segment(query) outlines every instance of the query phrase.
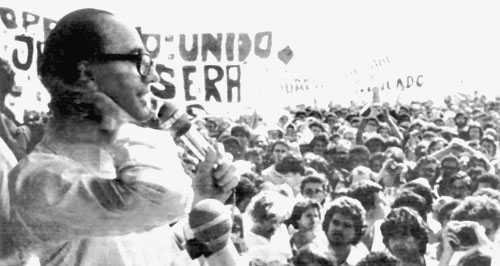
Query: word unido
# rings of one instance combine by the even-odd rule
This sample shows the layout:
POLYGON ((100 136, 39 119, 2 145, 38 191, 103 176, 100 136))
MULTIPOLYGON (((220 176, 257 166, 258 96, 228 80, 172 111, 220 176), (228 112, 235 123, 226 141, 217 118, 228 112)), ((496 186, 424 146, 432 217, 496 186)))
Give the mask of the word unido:
MULTIPOLYGON (((413 76, 409 75, 405 78, 398 78, 398 79, 394 81, 394 80, 391 81, 389 80, 383 83, 378 87, 368 87, 365 91, 369 92, 376 88, 383 91, 384 90, 398 89, 403 90, 408 89, 414 86, 418 87, 422 87, 423 85, 423 75, 421 75, 413 76)), ((362 93, 365 90, 361 90, 362 93)))

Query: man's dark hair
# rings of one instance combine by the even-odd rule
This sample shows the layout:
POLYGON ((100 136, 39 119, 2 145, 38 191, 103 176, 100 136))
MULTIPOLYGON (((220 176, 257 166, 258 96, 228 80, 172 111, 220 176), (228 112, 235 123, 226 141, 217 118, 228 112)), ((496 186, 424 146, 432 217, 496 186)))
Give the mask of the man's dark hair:
POLYGON ((308 209, 313 208, 317 209, 319 214, 321 214, 321 206, 319 202, 315 200, 310 200, 310 199, 302 201, 298 201, 294 206, 291 214, 287 221, 284 224, 291 225, 296 229, 299 229, 298 221, 301 219, 303 213, 307 211, 308 209))
POLYGON ((426 221, 427 219, 427 206, 426 201, 423 197, 418 194, 407 188, 406 189, 402 189, 398 195, 396 197, 391 207, 392 208, 404 207, 408 207, 418 212, 418 213, 422 218, 422 219, 426 221))
POLYGON ((354 225, 355 235, 354 239, 352 244, 357 244, 361 239, 364 234, 366 225, 365 224, 365 216, 366 212, 361 203, 356 199, 349 197, 345 196, 341 196, 332 201, 332 202, 325 214, 322 226, 323 231, 327 232, 332 219, 335 213, 339 213, 352 219, 354 225))
POLYGON ((311 243, 306 245, 299 249, 292 259, 293 266, 308 266, 314 263, 317 263, 313 265, 328 266, 334 265, 334 261, 328 257, 323 248, 314 243, 311 243))
POLYGON ((347 192, 347 196, 359 200, 362 205, 366 211, 373 209, 375 206, 376 199, 379 192, 383 190, 382 186, 375 182, 371 180, 360 180, 360 181, 353 183, 349 188, 347 192))
POLYGON ((455 199, 452 200, 442 205, 439 209, 437 213, 437 219, 439 223, 444 224, 442 223, 446 220, 450 220, 451 214, 451 213, 461 202, 461 200, 455 199))
POLYGON ((243 133, 243 134, 246 138, 250 138, 250 132, 248 128, 244 125, 234 125, 231 129, 230 135, 233 136, 239 135, 237 134, 239 133, 243 133))
POLYGON ((235 202, 237 206, 241 203, 244 199, 251 198, 257 194, 258 190, 255 184, 247 178, 242 176, 238 184, 235 188, 234 193, 235 191, 235 202))
POLYGON ((498 175, 490 173, 486 173, 478 177, 477 183, 485 183, 489 184, 492 188, 496 189, 499 187, 500 183, 500 178, 498 175))
POLYGON ((492 222, 495 230, 499 228, 500 224, 500 206, 497 201, 486 196, 470 196, 466 197, 462 203, 454 209, 451 215, 451 220, 466 221, 475 221, 488 220, 492 222))
POLYGON ((70 103, 81 97, 81 93, 66 87, 76 84, 79 79, 80 73, 78 65, 81 61, 92 59, 95 55, 104 53, 106 44, 109 37, 105 36, 106 18, 113 14, 105 11, 94 9, 82 9, 70 13, 60 19, 45 41, 43 52, 38 60, 38 73, 42 83, 48 90, 51 96, 51 101, 49 105, 52 111, 54 116, 69 116, 82 113, 75 104, 70 103))
POLYGON ((485 249, 483 249, 479 248, 469 253, 464 254, 459 260, 457 264, 457 266, 479 266, 477 265, 486 266, 491 266, 492 260, 492 254, 489 252, 485 252, 485 249))
POLYGON ((276 171, 282 174, 291 173, 298 173, 302 175, 306 174, 305 173, 304 161, 293 155, 289 154, 282 158, 282 160, 278 163, 275 166, 276 171))
POLYGON ((406 207, 401 207, 392 209, 385 219, 380 228, 383 236, 383 241, 386 247, 389 247, 389 238, 399 235, 410 235, 414 237, 418 244, 420 254, 423 255, 426 253, 426 246, 429 241, 427 231, 428 233, 428 227, 426 223, 418 213, 414 210, 410 208, 406 207))
POLYGON ((311 183, 319 184, 323 185, 323 188, 326 189, 327 185, 327 180, 324 178, 317 175, 308 175, 301 181, 300 188, 301 193, 302 193, 304 189, 306 184, 311 183))
POLYGON ((386 252, 371 252, 357 263, 356 266, 396 266, 400 265, 400 260, 395 257, 391 254, 389 254, 386 252))
POLYGON ((434 195, 431 188, 421 183, 414 181, 410 181, 402 186, 403 189, 408 189, 423 197, 425 199, 426 205, 426 212, 428 212, 432 211, 432 207, 434 199, 434 195))

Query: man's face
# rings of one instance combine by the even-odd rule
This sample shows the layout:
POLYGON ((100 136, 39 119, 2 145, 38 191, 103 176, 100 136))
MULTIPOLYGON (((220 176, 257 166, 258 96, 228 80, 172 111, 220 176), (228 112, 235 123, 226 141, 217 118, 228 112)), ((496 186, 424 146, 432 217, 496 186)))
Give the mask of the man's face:
POLYGON ((444 177, 448 177, 455 173, 459 171, 459 167, 457 163, 453 161, 444 161, 442 164, 441 171, 442 169, 442 174, 444 177))
POLYGON ((273 160, 277 163, 277 162, 281 161, 281 160, 288 151, 289 149, 285 145, 277 144, 276 144, 273 150, 272 155, 273 160))
POLYGON ((274 234, 281 224, 279 220, 275 214, 268 214, 265 218, 261 220, 256 222, 254 225, 254 233, 255 233, 268 239, 270 239, 274 234))
POLYGON ((458 116, 455 120, 455 124, 460 128, 465 126, 467 122, 467 120, 465 116, 458 116))
POLYGON ((451 184, 450 189, 451 196, 456 199, 463 199, 467 196, 469 195, 469 189, 467 184, 462 180, 456 180, 451 184))
POLYGON ((317 127, 318 126, 314 126, 310 128, 311 132, 312 132, 313 136, 317 136, 322 132, 321 128, 317 127))
POLYGON ((389 238, 388 247, 392 254, 399 259, 403 261, 407 261, 413 258, 420 256, 419 248, 417 240, 408 232, 404 234, 397 234, 389 238))
POLYGON ((306 198, 312 199, 316 200, 321 203, 326 197, 326 193, 323 184, 319 183, 315 183, 311 182, 305 184, 302 192, 300 193, 306 198))
POLYGON ((336 247, 340 247, 349 245, 353 244, 353 241, 356 235, 354 225, 354 221, 349 216, 345 216, 339 213, 335 213, 332 218, 326 232, 327 238, 331 246, 336 247))
POLYGON ((480 149, 482 152, 488 156, 494 156, 495 154, 495 148, 494 144, 488 141, 483 141, 480 145, 480 149))
MULTIPOLYGON (((138 71, 136 62, 123 60, 116 60, 103 63, 97 63, 93 64, 92 75, 98 86, 98 90, 101 90, 117 103, 121 108, 138 121, 145 121, 151 118, 153 113, 150 107, 150 102, 148 94, 150 93, 149 84, 159 81, 159 77, 153 66, 150 72, 146 77, 142 77, 138 71)), ((109 37, 104 49, 107 54, 135 54, 145 51, 141 38, 134 28, 128 26, 112 17, 106 20, 109 25, 104 26, 105 31, 105 35, 109 37)))
POLYGON ((303 213, 302 213, 301 217, 298 221, 299 229, 308 230, 313 230, 317 227, 320 222, 320 214, 318 209, 313 207, 312 207, 308 209, 303 213))
POLYGON ((327 146, 327 143, 323 141, 315 141, 312 148, 313 153, 319 155, 323 155, 326 150, 327 146))
POLYGON ((365 131, 370 133, 375 132, 376 132, 378 128, 378 123, 373 120, 368 120, 367 124, 366 125, 365 131))
POLYGON ((438 169, 438 165, 434 163, 429 163, 425 165, 424 165, 420 168, 419 177, 423 177, 430 181, 432 185, 433 181, 434 183, 434 178, 436 177, 436 173, 438 169))

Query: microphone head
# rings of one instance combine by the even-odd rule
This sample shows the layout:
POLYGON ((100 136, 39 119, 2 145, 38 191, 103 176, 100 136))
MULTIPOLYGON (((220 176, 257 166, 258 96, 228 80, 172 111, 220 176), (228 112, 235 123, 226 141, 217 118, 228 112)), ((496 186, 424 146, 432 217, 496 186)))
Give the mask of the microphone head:
POLYGON ((158 117, 163 125, 162 128, 167 130, 171 132, 174 138, 178 138, 188 132, 191 127, 191 123, 189 118, 187 114, 183 112, 174 104, 170 102, 164 102, 160 108, 158 113, 158 117))
POLYGON ((232 227, 232 221, 231 214, 228 208, 219 201, 214 199, 206 199, 197 203, 192 209, 189 215, 188 222, 190 227, 194 234, 195 238, 204 243, 211 243, 214 245, 208 248, 217 250, 224 246, 228 240, 232 227))

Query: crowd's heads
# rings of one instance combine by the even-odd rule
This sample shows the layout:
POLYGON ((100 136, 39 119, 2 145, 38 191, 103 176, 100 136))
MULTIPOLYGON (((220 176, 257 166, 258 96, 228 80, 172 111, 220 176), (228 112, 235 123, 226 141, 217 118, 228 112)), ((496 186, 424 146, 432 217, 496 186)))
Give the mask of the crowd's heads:
POLYGON ((310 141, 309 145, 313 153, 323 156, 329 142, 327 135, 324 133, 319 133, 318 135, 314 136, 312 140, 310 141))
POLYGON ((431 185, 434 185, 437 178, 439 177, 440 171, 439 166, 440 168, 440 164, 439 162, 436 158, 428 156, 422 156, 417 162, 415 166, 414 171, 416 175, 416 177, 422 177, 427 179, 431 185))
POLYGON ((369 167, 370 152, 366 146, 362 145, 357 145, 352 147, 349 151, 347 161, 348 165, 347 169, 351 170, 358 166, 362 166, 369 167))
POLYGON ((358 200, 345 196, 341 196, 332 201, 331 203, 327 208, 322 225, 323 230, 324 230, 331 245, 342 244, 357 244, 361 239, 365 231, 365 218, 366 212, 362 205, 358 200))
POLYGON ((328 184, 327 180, 323 177, 319 175, 307 175, 302 181, 300 187, 300 191, 302 195, 306 198, 316 200, 322 204, 325 199, 327 194, 328 184))
POLYGON ((399 266, 401 261, 392 255, 386 252, 371 252, 357 263, 356 266, 399 266))
POLYGON ((305 173, 305 169, 303 160, 291 154, 287 154, 286 156, 282 158, 280 162, 278 162, 275 166, 276 171, 282 174, 292 173, 296 174, 295 173, 299 174, 303 176, 305 173))
POLYGON ((498 189, 500 184, 500 178, 498 175, 490 173, 487 173, 480 175, 477 180, 477 189, 485 188, 498 189))
POLYGON ((409 189, 403 189, 402 191, 398 193, 391 207, 394 209, 394 208, 403 207, 408 207, 418 212, 418 214, 423 218, 421 219, 427 220, 427 208, 428 210, 427 203, 425 199, 425 198, 409 189))
POLYGON ((300 201, 295 204, 288 220, 288 223, 296 229, 301 229, 300 227, 307 228, 305 229, 311 230, 320 222, 321 216, 321 206, 319 202, 315 200, 303 200, 305 201, 300 201), (303 217, 303 214, 306 214, 307 217, 303 217))
POLYGON ((474 221, 479 223, 484 226, 486 230, 485 232, 488 237, 493 241, 495 234, 498 229, 500 225, 500 207, 499 203, 495 200, 485 196, 469 196, 464 199, 452 212, 451 216, 451 220, 466 221, 474 221))
POLYGON ((382 191, 382 186, 375 182, 371 180, 362 180, 352 184, 349 188, 347 192, 347 196, 359 200, 362 205, 367 212, 375 208, 376 204, 377 198, 378 193, 382 191))
POLYGON ((429 241, 427 231, 428 233, 428 228, 425 222, 420 215, 412 209, 407 207, 393 208, 385 219, 380 228, 383 236, 383 241, 387 248, 397 257, 402 260, 406 257, 411 255, 415 252, 414 248, 417 248, 418 253, 422 256, 425 254, 427 245, 429 241), (413 244, 411 238, 413 238, 413 244))
POLYGON ((284 220, 285 220, 289 217, 291 206, 286 197, 278 192, 271 190, 267 190, 259 193, 253 197, 247 211, 254 222, 254 232, 267 238, 270 238, 276 231, 284 220))
POLYGON ((471 194, 472 185, 472 181, 468 174, 462 171, 458 171, 457 173, 451 175, 449 181, 449 190, 450 194, 453 198, 462 199, 471 194))
MULTIPOLYGON (((12 93, 15 85, 15 73, 12 69, 10 63, 6 60, 2 58, 0 58, 0 96, 4 96, 8 93, 12 93)), ((0 105, 1 106, 5 103, 1 102, 0 105)))
POLYGON ((244 213, 250 202, 252 198, 253 197, 257 194, 258 190, 255 184, 250 180, 248 178, 242 177, 239 182, 235 189, 235 204, 238 209, 239 209, 241 213, 244 213))
POLYGON ((299 249, 296 255, 292 259, 293 266, 329 266, 334 265, 334 261, 328 254, 323 247, 321 247, 315 243, 311 243, 299 249))

